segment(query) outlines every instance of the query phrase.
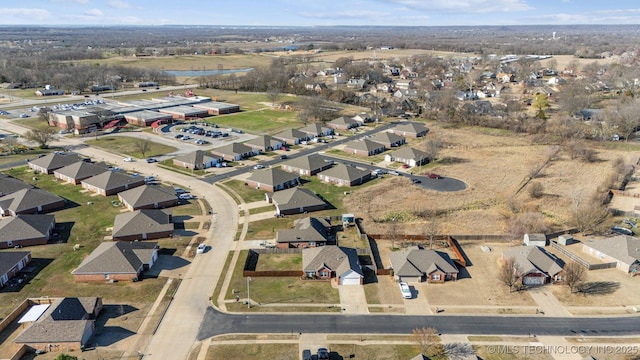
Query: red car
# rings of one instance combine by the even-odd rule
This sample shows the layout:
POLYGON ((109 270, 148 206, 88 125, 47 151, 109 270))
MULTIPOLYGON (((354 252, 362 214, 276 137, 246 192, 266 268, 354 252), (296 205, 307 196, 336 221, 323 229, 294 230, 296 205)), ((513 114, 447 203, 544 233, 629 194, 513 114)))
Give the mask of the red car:
POLYGON ((436 179, 442 179, 442 176, 439 175, 434 173, 429 173, 425 175, 429 177, 429 178, 436 179))

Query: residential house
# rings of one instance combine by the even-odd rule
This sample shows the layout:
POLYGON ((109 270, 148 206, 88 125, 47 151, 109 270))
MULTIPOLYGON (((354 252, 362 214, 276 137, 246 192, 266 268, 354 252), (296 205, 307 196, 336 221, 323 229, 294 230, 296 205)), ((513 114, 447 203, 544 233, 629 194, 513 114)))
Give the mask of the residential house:
POLYGON ((9 218, 0 220, 0 249, 3 249, 47 244, 55 227, 55 219, 54 215, 45 215, 39 214, 37 215, 19 215, 9 218))
POLYGON ((364 156, 372 156, 381 153, 385 151, 385 145, 367 138, 355 140, 349 142, 345 144, 343 151, 349 154, 352 154, 364 156))
POLYGON ((282 164, 281 169, 288 172, 296 173, 300 175, 311 176, 316 174, 324 170, 331 168, 333 164, 332 162, 325 161, 325 159, 317 155, 310 155, 308 156, 298 157, 287 161, 282 164))
POLYGON ((286 215, 324 210, 327 206, 325 202, 309 189, 296 187, 272 193, 267 193, 266 198, 267 202, 274 204, 276 209, 275 214, 278 215, 286 215))
POLYGON ((395 83, 396 88, 400 89, 401 90, 407 90, 413 87, 413 81, 408 79, 399 79, 401 80, 396 80, 395 83))
POLYGON ((15 216, 19 214, 32 214, 46 212, 60 209, 65 206, 65 199, 41 189, 33 188, 27 188, 11 193, 0 198, 0 216, 15 216))
POLYGON ((517 275, 520 279, 523 285, 528 286, 535 286, 550 283, 563 283, 564 279, 564 263, 559 259, 553 255, 545 251, 544 248, 537 246, 519 246, 510 248, 501 255, 504 261, 511 259, 514 261, 518 272, 517 275))
POLYGON ((310 138, 308 134, 297 129, 288 129, 272 136, 275 138, 284 141, 288 145, 295 145, 299 144, 304 141, 308 141, 310 138))
POLYGON ((178 198, 175 193, 175 189, 172 187, 160 185, 145 185, 118 193, 119 202, 122 202, 130 211, 141 209, 159 209, 174 206, 178 204, 178 198))
POLYGON ((305 85, 305 89, 319 93, 329 88, 327 86, 325 83, 310 83, 312 84, 307 84, 305 85))
POLYGON ((60 89, 50 88, 47 88, 43 89, 39 89, 35 91, 35 95, 40 96, 60 96, 65 94, 64 90, 60 89))
POLYGON ((334 134, 334 129, 324 126, 319 123, 312 123, 298 130, 306 134, 310 138, 328 136, 334 134))
POLYGON ((389 84, 385 83, 379 83, 381 84, 376 84, 375 88, 377 91, 378 92, 384 93, 388 93, 392 91, 393 87, 389 84))
POLYGON ((363 79, 358 79, 352 78, 347 82, 347 86, 360 90, 364 88, 366 84, 366 81, 363 79))
POLYGON ((640 239, 625 234, 616 236, 600 240, 583 243, 582 247, 582 251, 590 255, 595 257, 604 262, 616 264, 616 268, 627 273, 636 274, 640 271, 640 239))
POLYGON ((407 137, 416 138, 424 136, 428 133, 429 130, 424 124, 415 122, 403 122, 391 128, 389 131, 397 135, 407 137))
POLYGON ((34 186, 23 181, 7 175, 0 173, 0 197, 17 191, 25 189, 34 188, 34 186))
POLYGON ((120 192, 140 186, 145 184, 144 178, 139 176, 135 177, 124 173, 112 171, 107 171, 81 181, 82 188, 101 195, 106 196, 114 195, 120 192))
POLYGON ((456 280, 459 272, 456 266, 447 253, 440 251, 423 249, 416 247, 411 247, 405 250, 390 253, 390 262, 394 272, 394 276, 402 281, 415 283, 417 282, 442 283, 449 280, 456 280))
POLYGON ((344 84, 346 83, 346 79, 344 75, 341 73, 337 73, 333 75, 335 85, 336 84, 344 84))
POLYGON ((326 124, 327 127, 337 130, 348 130, 354 128, 355 128, 361 125, 359 122, 349 117, 345 116, 341 116, 327 123, 326 124))
POLYGON ((278 168, 269 168, 254 172, 247 178, 246 183, 250 187, 267 191, 272 192, 297 186, 301 180, 298 175, 284 171, 278 168))
POLYGON ((430 156, 425 152, 409 147, 403 147, 389 154, 385 154, 385 161, 393 161, 402 163, 407 165, 411 167, 418 166, 428 163, 430 160, 430 156))
POLYGON ((174 225, 171 213, 167 211, 158 209, 141 209, 131 212, 123 213, 116 215, 112 232, 112 240, 123 241, 148 240, 172 237, 174 230, 174 225))
POLYGON ((196 150, 196 151, 186 154, 175 157, 172 161, 174 165, 190 169, 196 170, 205 169, 215 166, 217 164, 222 162, 222 157, 214 155, 208 152, 201 150, 196 150))
POLYGON ((353 186, 363 184, 371 179, 371 171, 354 167, 343 164, 338 164, 338 165, 330 169, 321 172, 317 174, 320 181, 333 184, 340 186, 353 186))
MULTIPOLYGON (((18 345, 25 345, 32 349, 43 353, 56 351, 67 352, 80 352, 87 346, 95 331, 95 320, 102 309, 102 299, 98 297, 87 297, 85 298, 51 298, 43 301, 38 305, 33 306, 18 322, 28 326, 13 341, 18 345), (39 306, 45 311, 39 316, 30 316, 30 311, 39 306)), ((35 309, 38 314, 41 309, 35 309)))
POLYGON ((496 76, 496 80, 497 80, 503 83, 510 83, 515 81, 515 75, 510 73, 498 73, 496 76))
POLYGON ((20 271, 27 266, 27 265, 31 260, 31 252, 19 251, 4 251, 0 253, 0 288, 4 287, 9 281, 12 278, 20 271))
POLYGON ((214 155, 220 156, 226 161, 239 161, 245 158, 248 158, 259 154, 260 151, 241 143, 236 143, 234 142, 221 147, 212 149, 211 152, 214 155))
POLYGON ((276 238, 276 246, 279 248, 303 248, 321 246, 326 245, 327 242, 331 233, 331 225, 329 221, 324 219, 312 217, 305 218, 294 220, 293 227, 292 229, 281 229, 277 231, 276 238))
POLYGON ((402 145, 406 143, 406 139, 404 137, 395 134, 391 132, 379 132, 371 137, 370 139, 378 143, 382 144, 387 148, 397 147, 402 145))
POLYGON ((149 270, 158 259, 158 245, 154 242, 131 242, 120 241, 116 242, 102 242, 92 253, 88 255, 76 269, 72 271, 75 282, 116 281, 136 281, 140 280, 143 272, 149 270))
POLYGON ((276 139, 268 135, 262 135, 255 138, 245 142, 244 144, 260 152, 264 152, 276 150, 281 150, 285 144, 285 141, 278 139, 276 139))
POLYGON ((338 285, 362 285, 364 277, 356 249, 336 246, 337 245, 329 245, 320 247, 304 248, 302 251, 302 264, 304 273, 308 279, 329 280, 335 278, 338 285))
POLYGON ((532 234, 525 234, 523 238, 523 243, 527 246, 535 246, 544 247, 548 245, 548 242, 545 234, 538 233, 534 233, 532 234))
POLYGON ((369 114, 363 112, 352 117, 352 119, 357 121, 362 124, 369 123, 373 121, 373 116, 372 116, 369 114))
POLYGON ((77 154, 65 153, 60 153, 56 152, 28 161, 29 168, 36 172, 46 174, 52 174, 56 170, 77 162, 81 161, 81 159, 77 154))
POLYGON ((105 164, 97 164, 81 161, 66 166, 62 168, 58 169, 53 172, 56 179, 58 179, 71 184, 77 185, 81 183, 81 181, 105 172, 111 172, 105 164))

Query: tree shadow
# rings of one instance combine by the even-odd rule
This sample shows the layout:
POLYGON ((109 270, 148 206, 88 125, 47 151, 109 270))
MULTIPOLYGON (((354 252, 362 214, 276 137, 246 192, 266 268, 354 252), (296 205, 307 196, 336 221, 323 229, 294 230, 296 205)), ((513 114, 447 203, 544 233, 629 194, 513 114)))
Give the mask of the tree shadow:
POLYGON ((578 291, 586 296, 587 295, 606 295, 611 294, 615 292, 620 288, 620 282, 602 281, 597 281, 595 282, 588 282, 583 284, 579 287, 578 291))
POLYGON ((470 344, 462 343, 448 343, 443 345, 444 349, 444 354, 451 360, 465 360, 474 359, 476 356, 475 352, 470 344))

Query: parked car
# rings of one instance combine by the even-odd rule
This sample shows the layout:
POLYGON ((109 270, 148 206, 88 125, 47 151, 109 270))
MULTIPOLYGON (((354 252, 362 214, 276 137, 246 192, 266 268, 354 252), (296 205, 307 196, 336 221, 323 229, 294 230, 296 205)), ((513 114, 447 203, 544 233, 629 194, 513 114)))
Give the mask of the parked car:
POLYGON ((190 200, 194 198, 194 196, 188 193, 181 193, 183 194, 179 194, 179 196, 178 196, 180 200, 190 200))
POLYGON ((150 163, 155 163, 159 161, 155 158, 149 158, 145 160, 147 161, 145 162, 150 163))
POLYGON ((289 156, 282 154, 284 155, 280 155, 280 159, 287 159, 288 157, 289 156))
POLYGON ((199 254, 204 254, 206 249, 206 245, 203 243, 202 243, 198 245, 196 253, 199 254))
POLYGON ((418 184, 421 183, 421 180, 417 178, 413 178, 412 181, 414 184, 418 184))
POLYGON ((410 288, 406 282, 400 282, 399 285, 402 297, 406 299, 411 299, 412 297, 412 293, 410 288))
POLYGON ((258 165, 254 165, 253 168, 254 170, 263 169, 264 167, 264 165, 260 164, 256 164, 258 165))
POLYGON ((430 173, 426 174, 429 178, 434 179, 442 179, 442 176, 439 175, 434 173, 430 173))
POLYGON ((184 189, 180 188, 176 188, 174 189, 176 194, 178 195, 186 193, 186 191, 184 189))
POLYGON ((404 169, 410 168, 409 167, 409 165, 407 164, 402 164, 401 168, 402 167, 404 169))
POLYGON ((312 355, 310 350, 308 349, 304 349, 302 353, 302 360, 312 360, 312 355))
POLYGON ((394 170, 392 170, 388 172, 388 174, 396 176, 400 176, 402 175, 398 172, 394 170))
POLYGON ((182 134, 178 134, 174 136, 176 139, 180 139, 184 136, 182 134))
POLYGON ((325 348, 319 348, 317 352, 317 356, 318 360, 328 360, 329 358, 329 351, 325 348))
POLYGON ((610 228, 612 232, 624 235, 628 235, 630 236, 634 235, 633 231, 629 229, 622 227, 618 226, 614 226, 610 228))
POLYGON ((155 177, 153 176, 146 176, 144 179, 145 182, 151 182, 155 181, 155 177))
POLYGON ((134 159, 130 157, 127 157, 122 160, 125 162, 134 162, 134 159))
POLYGON ((31 117, 27 114, 23 113, 18 116, 21 118, 27 118, 31 117))

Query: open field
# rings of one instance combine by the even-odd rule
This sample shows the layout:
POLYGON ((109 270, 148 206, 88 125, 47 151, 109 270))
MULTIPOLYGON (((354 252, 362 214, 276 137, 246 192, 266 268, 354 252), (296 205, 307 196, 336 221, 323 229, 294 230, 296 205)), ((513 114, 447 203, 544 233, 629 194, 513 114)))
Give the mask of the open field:
POLYGON ((575 195, 588 199, 613 171, 612 160, 622 156, 629 163, 635 163, 635 155, 631 152, 598 148, 598 161, 587 163, 570 159, 562 149, 549 163, 543 166, 556 145, 540 145, 533 142, 530 136, 508 134, 477 128, 446 129, 431 123, 431 130, 427 137, 437 137, 445 143, 439 155, 440 160, 431 166, 421 168, 423 172, 432 171, 445 176, 459 179, 467 183, 468 189, 454 193, 430 191, 408 186, 410 181, 405 178, 387 179, 363 190, 352 188, 352 196, 345 197, 345 207, 351 212, 362 214, 367 232, 375 233, 387 231, 388 223, 383 222, 392 215, 402 213, 404 221, 400 232, 415 233, 417 226, 423 223, 418 216, 425 211, 435 210, 442 214, 438 219, 440 233, 459 234, 500 234, 506 232, 506 223, 512 215, 507 205, 510 198, 514 198, 522 210, 542 213, 551 229, 567 228, 571 222, 568 210, 575 195), (538 199, 530 198, 526 188, 519 191, 526 184, 532 171, 542 167, 535 179, 543 185, 545 195, 538 199))
POLYGON ((256 67, 270 64, 271 58, 257 55, 231 54, 229 55, 196 55, 174 56, 151 57, 117 56, 104 59, 93 59, 75 62, 82 63, 132 67, 162 70, 187 70, 191 71, 200 70, 218 70, 221 65, 223 69, 240 69, 256 67))
POLYGON ((301 125, 301 124, 296 118, 296 113, 291 111, 282 110, 262 109, 263 110, 250 111, 218 116, 211 119, 221 127, 230 127, 242 129, 248 132, 258 134, 274 134, 283 130, 301 125))
POLYGON ((299 355, 298 350, 298 344, 249 344, 227 345, 217 344, 213 343, 209 348, 206 355, 206 360, 228 359, 241 360, 266 359, 298 359, 299 355))
MULTIPOLYGON (((106 136, 95 139, 86 141, 87 145, 95 146, 110 151, 125 154, 137 158, 144 158, 137 145, 138 139, 126 136, 106 136)), ((152 157, 174 152, 177 150, 175 147, 149 141, 149 145, 144 157, 152 157)))
POLYGON ((260 190, 255 189, 245 185, 244 181, 240 180, 232 180, 224 182, 224 185, 235 191, 246 203, 249 203, 259 201, 263 201, 265 198, 265 192, 260 190))
POLYGON ((277 271, 298 270, 302 269, 302 254, 260 254, 257 262, 256 271, 277 271))

